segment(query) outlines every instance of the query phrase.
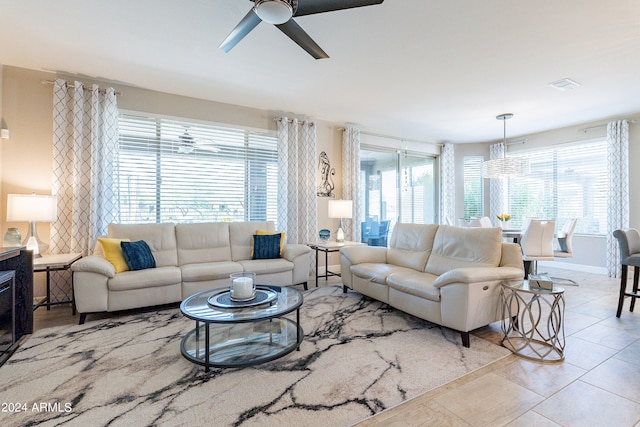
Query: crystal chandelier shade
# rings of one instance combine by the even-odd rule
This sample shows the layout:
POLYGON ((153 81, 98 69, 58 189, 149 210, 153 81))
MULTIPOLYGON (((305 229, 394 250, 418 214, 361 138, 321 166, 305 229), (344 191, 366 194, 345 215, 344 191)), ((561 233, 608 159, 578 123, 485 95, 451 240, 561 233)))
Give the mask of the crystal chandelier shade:
POLYGON ((513 158, 508 158, 506 155, 507 146, 506 139, 506 120, 512 118, 513 114, 509 113, 497 115, 496 119, 503 121, 503 143, 504 147, 503 152, 503 158, 493 159, 483 162, 482 167, 482 175, 484 178, 497 179, 529 175, 530 169, 529 161, 527 159, 513 158))

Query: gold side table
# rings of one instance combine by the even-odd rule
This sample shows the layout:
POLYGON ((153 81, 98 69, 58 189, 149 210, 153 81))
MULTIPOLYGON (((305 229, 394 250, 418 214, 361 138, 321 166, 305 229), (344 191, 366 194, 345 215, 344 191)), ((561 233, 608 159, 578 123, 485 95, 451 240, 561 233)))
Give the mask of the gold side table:
POLYGON ((560 361, 564 359, 565 338, 563 321, 565 304, 564 295, 564 288, 554 285, 552 290, 548 290, 531 286, 528 280, 503 281, 501 288, 502 312, 502 326, 503 336, 502 345, 518 355, 529 359, 541 361, 560 361))

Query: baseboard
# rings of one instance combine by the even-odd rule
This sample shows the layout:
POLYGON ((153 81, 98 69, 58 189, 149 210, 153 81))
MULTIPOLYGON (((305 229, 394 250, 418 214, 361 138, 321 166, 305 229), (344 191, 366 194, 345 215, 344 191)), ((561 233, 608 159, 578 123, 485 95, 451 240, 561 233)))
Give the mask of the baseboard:
POLYGON ((561 262, 549 261, 538 261, 538 271, 543 271, 544 267, 555 268, 597 274, 607 275, 607 271, 606 267, 599 267, 588 265, 561 262))

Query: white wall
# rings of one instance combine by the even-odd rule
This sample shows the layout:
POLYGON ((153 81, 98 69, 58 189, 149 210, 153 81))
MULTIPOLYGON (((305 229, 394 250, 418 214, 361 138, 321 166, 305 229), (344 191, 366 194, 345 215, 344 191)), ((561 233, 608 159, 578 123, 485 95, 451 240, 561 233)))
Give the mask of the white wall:
MULTIPOLYGON (((508 146, 508 152, 514 152, 525 151, 537 148, 606 137, 606 126, 609 121, 622 119, 635 120, 635 124, 630 124, 629 156, 630 160, 630 226, 634 228, 640 228, 640 199, 632 196, 640 190, 640 169, 632 167, 640 161, 640 112, 622 117, 613 117, 569 127, 534 134, 522 135, 508 139, 507 142, 527 140, 524 144, 517 143, 508 146)), ((582 236, 576 235, 574 239, 574 258, 555 262, 565 263, 564 268, 583 268, 580 266, 589 266, 597 268, 599 272, 606 272, 606 237, 582 236)), ((463 217, 463 157, 468 156, 483 156, 488 160, 489 143, 477 144, 459 144, 455 146, 456 178, 456 217, 463 217)), ((485 197, 485 212, 489 212, 488 197, 485 197)), ((489 194, 488 180, 485 180, 485 195, 489 194)))

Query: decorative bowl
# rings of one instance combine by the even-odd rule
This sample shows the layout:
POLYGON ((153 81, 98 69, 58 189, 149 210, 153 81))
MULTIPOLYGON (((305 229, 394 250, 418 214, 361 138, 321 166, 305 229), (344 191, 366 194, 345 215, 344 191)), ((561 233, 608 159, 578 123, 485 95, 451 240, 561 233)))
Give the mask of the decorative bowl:
POLYGON ((319 231, 319 237, 321 241, 328 241, 330 237, 331 233, 330 230, 326 229, 323 229, 319 231))

